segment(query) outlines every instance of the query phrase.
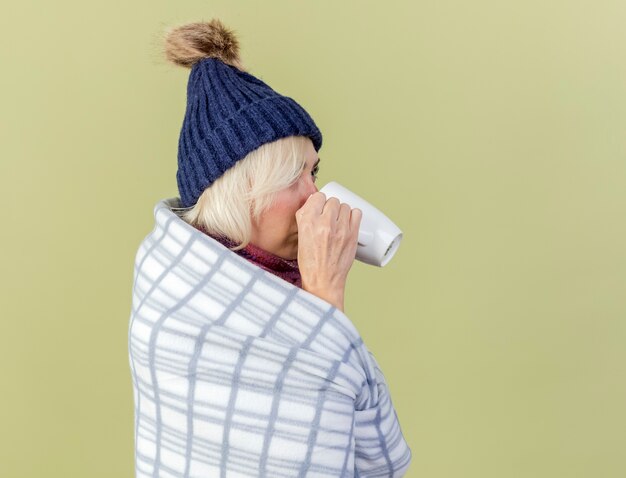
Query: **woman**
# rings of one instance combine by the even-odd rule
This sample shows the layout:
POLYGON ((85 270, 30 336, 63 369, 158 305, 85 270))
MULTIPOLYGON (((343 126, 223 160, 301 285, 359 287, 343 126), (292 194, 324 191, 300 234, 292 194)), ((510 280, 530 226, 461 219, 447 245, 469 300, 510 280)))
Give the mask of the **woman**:
POLYGON ((162 200, 154 207, 155 227, 140 245, 135 262, 133 298, 129 332, 129 348, 135 404, 135 457, 137 477, 291 476, 404 476, 412 455, 403 437, 382 371, 343 310, 346 278, 355 256, 361 212, 326 196, 315 187, 322 136, 311 117, 295 100, 281 95, 242 68, 236 36, 216 20, 185 25, 171 30, 166 38, 166 56, 171 62, 191 68, 187 89, 187 106, 179 141, 177 181, 180 197, 162 200))

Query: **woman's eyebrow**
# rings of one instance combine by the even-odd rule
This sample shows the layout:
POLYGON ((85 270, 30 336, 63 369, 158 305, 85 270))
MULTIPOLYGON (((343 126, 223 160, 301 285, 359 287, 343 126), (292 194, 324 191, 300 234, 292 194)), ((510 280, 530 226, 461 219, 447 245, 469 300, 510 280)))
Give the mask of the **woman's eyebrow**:
POLYGON ((318 157, 317 161, 314 163, 313 168, 318 165, 321 160, 322 159, 318 157))

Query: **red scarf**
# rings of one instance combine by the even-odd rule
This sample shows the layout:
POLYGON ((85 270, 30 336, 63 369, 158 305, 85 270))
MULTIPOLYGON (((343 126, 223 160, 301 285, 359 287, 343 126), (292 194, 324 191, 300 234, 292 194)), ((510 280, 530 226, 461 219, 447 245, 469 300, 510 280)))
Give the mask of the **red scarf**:
MULTIPOLYGON (((302 284, 300 272, 298 266, 297 259, 290 260, 282 258, 276 255, 258 247, 251 243, 244 248, 233 252, 243 257, 254 264, 294 285, 301 288, 302 284)), ((228 248, 235 246, 236 243, 225 237, 210 234, 200 226, 196 225, 195 227, 202 232, 208 235, 228 248)))

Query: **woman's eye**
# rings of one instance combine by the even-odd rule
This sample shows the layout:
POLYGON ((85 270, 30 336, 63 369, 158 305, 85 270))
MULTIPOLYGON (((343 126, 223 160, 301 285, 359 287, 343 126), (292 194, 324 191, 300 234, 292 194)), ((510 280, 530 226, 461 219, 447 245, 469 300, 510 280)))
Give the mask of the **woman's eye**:
POLYGON ((317 164, 312 171, 311 173, 314 178, 316 179, 319 171, 319 167, 317 164))

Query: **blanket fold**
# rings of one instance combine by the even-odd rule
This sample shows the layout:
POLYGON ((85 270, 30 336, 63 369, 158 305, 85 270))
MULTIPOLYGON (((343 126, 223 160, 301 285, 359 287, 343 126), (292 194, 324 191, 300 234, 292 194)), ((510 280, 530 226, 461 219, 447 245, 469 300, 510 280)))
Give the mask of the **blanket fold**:
POLYGON ((155 227, 141 243, 136 255, 129 332, 129 355, 135 405, 135 468, 137 477, 377 477, 403 476, 410 465, 411 452, 403 436, 382 370, 347 316, 332 305, 238 256, 219 242, 183 221, 176 213, 181 204, 178 197, 161 200, 154 208, 155 227))

